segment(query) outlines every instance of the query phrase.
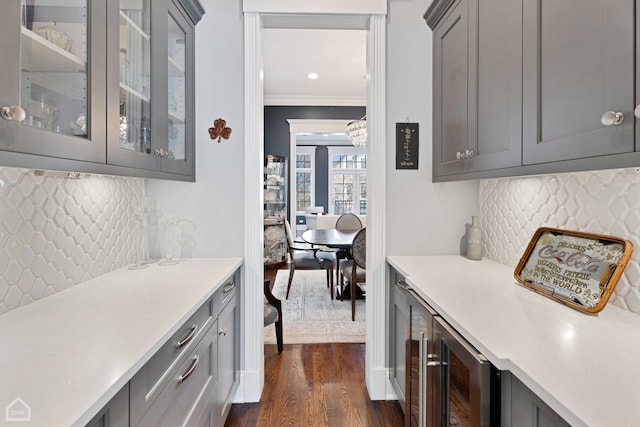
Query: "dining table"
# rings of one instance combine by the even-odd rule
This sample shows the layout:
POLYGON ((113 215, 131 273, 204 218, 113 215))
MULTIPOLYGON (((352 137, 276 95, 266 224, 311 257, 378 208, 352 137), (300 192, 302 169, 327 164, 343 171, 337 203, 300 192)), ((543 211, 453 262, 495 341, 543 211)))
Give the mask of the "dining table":
MULTIPOLYGON (((355 236, 359 230, 347 231, 335 229, 312 229, 310 230, 306 230, 301 236, 304 241, 314 246, 324 246, 330 248, 346 251, 350 250, 355 236)), ((339 260, 337 260, 336 271, 336 283, 339 283, 339 277, 340 273, 339 268, 339 260)), ((342 291, 346 297, 350 292, 350 287, 342 291)))
POLYGON ((334 229, 313 229, 311 230, 306 230, 302 235, 302 239, 306 242, 312 245, 318 245, 338 249, 350 249, 352 245, 353 239, 359 230, 349 231, 345 231, 334 229))

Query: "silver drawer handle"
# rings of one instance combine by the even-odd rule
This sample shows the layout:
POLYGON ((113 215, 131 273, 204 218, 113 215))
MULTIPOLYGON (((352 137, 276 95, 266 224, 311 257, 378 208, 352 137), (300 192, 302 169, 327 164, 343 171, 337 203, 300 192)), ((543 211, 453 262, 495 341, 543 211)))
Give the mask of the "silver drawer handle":
POLYGON ((226 328, 222 330, 219 330, 218 334, 221 336, 226 336, 227 334, 227 328, 226 328))
POLYGON ((428 367, 446 366, 448 365, 448 363, 439 361, 429 361, 431 362, 427 362, 426 365, 428 367))
POLYGON ((176 344, 176 348, 179 349, 181 348, 190 342, 193 338, 198 325, 194 324, 190 327, 190 331, 188 335, 176 344))
POLYGON ((183 383, 194 371, 199 361, 199 355, 195 355, 193 359, 192 363, 188 370, 178 378, 178 383, 183 383))
POLYGON ((233 282, 228 284, 223 288, 222 292, 225 294, 229 293, 235 286, 235 282, 234 284, 233 282))

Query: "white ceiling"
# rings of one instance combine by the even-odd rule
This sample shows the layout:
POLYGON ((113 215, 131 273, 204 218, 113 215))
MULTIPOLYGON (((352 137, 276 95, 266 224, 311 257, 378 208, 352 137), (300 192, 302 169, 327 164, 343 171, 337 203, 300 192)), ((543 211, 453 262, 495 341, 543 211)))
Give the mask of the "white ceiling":
POLYGON ((366 106, 366 31, 362 30, 292 29, 274 29, 268 28, 263 30, 264 105, 317 105, 340 106, 366 106), (319 78, 315 80, 308 79, 307 75, 312 72, 318 73, 319 78))

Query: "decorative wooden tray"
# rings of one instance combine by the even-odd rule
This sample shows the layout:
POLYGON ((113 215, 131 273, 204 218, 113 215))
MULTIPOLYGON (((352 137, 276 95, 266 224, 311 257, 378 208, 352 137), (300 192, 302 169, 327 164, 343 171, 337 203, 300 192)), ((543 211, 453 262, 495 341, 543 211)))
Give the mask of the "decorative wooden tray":
POLYGON ((612 236, 542 227, 536 231, 519 262, 514 273, 516 280, 523 285, 539 293, 580 311, 591 314, 597 313, 603 309, 612 293, 630 258, 633 250, 633 244, 627 240, 612 236))

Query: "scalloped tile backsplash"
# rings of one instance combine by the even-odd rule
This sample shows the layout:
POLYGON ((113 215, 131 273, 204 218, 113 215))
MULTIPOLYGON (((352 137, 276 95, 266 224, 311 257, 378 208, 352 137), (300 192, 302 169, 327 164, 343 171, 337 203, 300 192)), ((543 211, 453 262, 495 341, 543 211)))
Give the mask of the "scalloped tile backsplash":
POLYGON ((480 220, 483 233, 483 248, 485 257, 507 265, 515 267, 536 229, 541 226, 546 226, 605 234, 626 238, 634 244, 635 251, 609 302, 619 307, 640 314, 640 168, 572 173, 527 177, 495 179, 480 181, 480 220))
POLYGON ((32 170, 9 168, 0 168, 0 314, 42 298, 131 263, 134 258, 135 210, 142 203, 144 196, 144 179, 93 175, 80 179, 69 178, 63 172, 46 172, 39 176, 32 170))

